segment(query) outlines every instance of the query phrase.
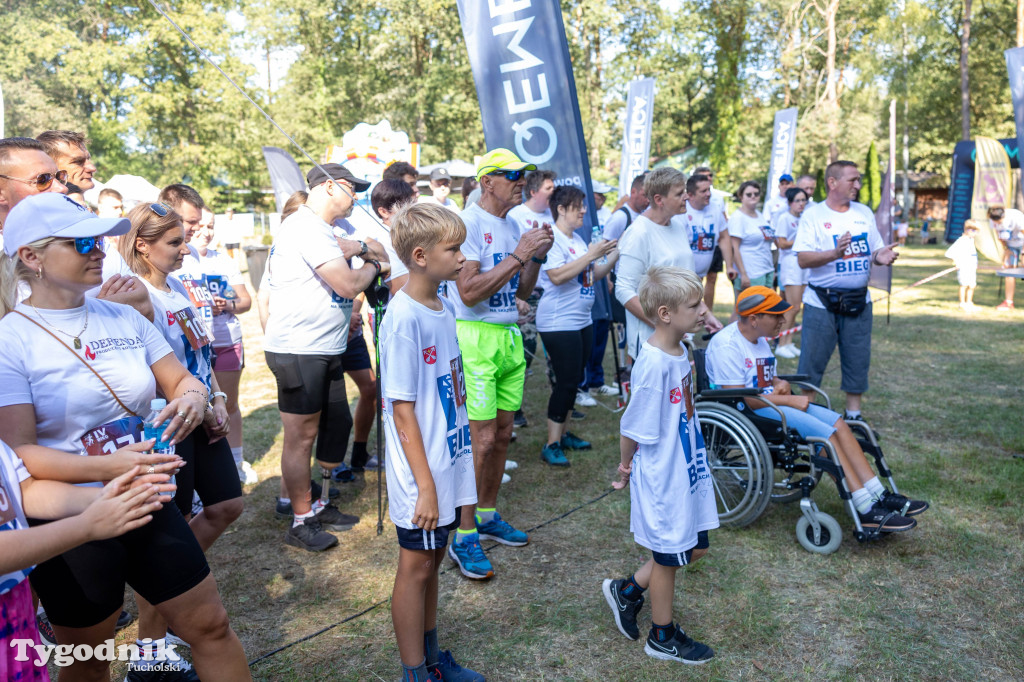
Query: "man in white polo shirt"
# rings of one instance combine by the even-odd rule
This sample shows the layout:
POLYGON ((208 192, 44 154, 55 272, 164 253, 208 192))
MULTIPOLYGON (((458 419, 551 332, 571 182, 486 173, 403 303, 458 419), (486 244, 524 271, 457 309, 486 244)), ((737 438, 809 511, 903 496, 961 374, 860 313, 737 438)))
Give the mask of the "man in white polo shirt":
POLYGON ((860 418, 861 396, 868 388, 872 318, 872 307, 867 289, 871 265, 887 266, 896 260, 895 244, 885 245, 877 229, 873 212, 866 206, 855 201, 861 186, 860 173, 855 163, 848 161, 836 161, 827 167, 825 177, 828 195, 825 201, 807 208, 802 215, 793 250, 797 255, 800 267, 809 270, 809 284, 803 295, 804 310, 802 336, 803 343, 798 372, 807 375, 811 383, 819 385, 832 354, 838 343, 842 370, 841 388, 846 394, 846 418, 860 418))
POLYGON ((345 389, 342 359, 346 347, 353 300, 389 265, 370 259, 357 269, 350 267, 333 233, 331 224, 351 213, 355 192, 366 190, 371 183, 358 179, 338 163, 313 168, 306 177, 310 187, 308 201, 284 221, 271 249, 268 266, 274 274, 270 281, 270 312, 263 343, 268 365, 277 380, 279 408, 283 427, 282 476, 292 506, 293 522, 285 537, 286 544, 317 552, 337 544, 337 539, 323 529, 343 530, 355 524, 359 518, 343 514, 331 504, 321 506, 319 500, 311 504, 309 460, 313 443, 317 439, 317 460, 321 467, 331 469, 343 459, 352 422, 345 389))
POLYGON ((510 210, 521 202, 526 170, 537 170, 507 149, 497 148, 482 156, 477 167, 477 178, 480 183, 481 199, 460 214, 468 231, 462 250, 467 259, 457 280, 457 291, 449 295, 455 305, 459 342, 462 352, 479 506, 463 505, 460 527, 448 552, 465 576, 476 579, 491 578, 494 570, 479 544, 481 539, 491 539, 509 546, 527 545, 528 535, 505 522, 495 508, 513 426, 514 414, 521 404, 526 369, 522 339, 517 325, 517 298, 525 301, 534 289, 540 269, 554 240, 550 224, 522 231, 506 217, 510 210))

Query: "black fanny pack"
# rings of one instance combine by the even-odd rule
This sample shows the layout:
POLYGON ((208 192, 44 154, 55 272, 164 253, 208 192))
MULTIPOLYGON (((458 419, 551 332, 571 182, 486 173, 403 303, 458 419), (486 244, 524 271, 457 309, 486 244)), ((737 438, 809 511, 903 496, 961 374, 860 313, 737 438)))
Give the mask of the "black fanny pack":
POLYGON ((849 317, 855 317, 861 314, 867 306, 867 287, 853 289, 825 288, 812 285, 808 285, 816 294, 826 309, 831 313, 849 317))

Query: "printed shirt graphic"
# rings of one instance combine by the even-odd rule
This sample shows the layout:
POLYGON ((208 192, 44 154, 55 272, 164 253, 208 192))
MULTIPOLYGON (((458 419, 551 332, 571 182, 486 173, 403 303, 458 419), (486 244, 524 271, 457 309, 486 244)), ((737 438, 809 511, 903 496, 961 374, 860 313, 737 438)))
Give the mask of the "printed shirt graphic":
POLYGON ((694 209, 688 202, 685 214, 673 217, 672 220, 684 224, 689 231, 690 239, 690 245, 694 260, 694 270, 699 277, 707 276, 714 254, 714 250, 719 241, 719 237, 725 226, 725 219, 721 208, 712 201, 701 211, 694 209))
POLYGON ((182 267, 173 273, 182 283, 185 287, 192 305, 201 318, 210 340, 212 342, 215 336, 214 329, 214 320, 212 304, 212 296, 205 279, 205 267, 196 247, 189 245, 190 254, 184 257, 182 267))
MULTIPOLYGON (((0 532, 25 529, 29 527, 22 509, 22 501, 20 483, 30 477, 20 458, 4 443, 0 440, 0 532)), ((0 575, 0 595, 5 594, 22 582, 29 574, 34 567, 30 567, 0 575)))
MULTIPOLYGON (((514 223, 489 214, 476 203, 462 212, 461 217, 466 225, 467 235, 461 249, 467 260, 478 262, 480 274, 488 272, 515 250, 520 238, 519 230, 514 223)), ((487 299, 472 307, 466 306, 456 291, 450 291, 450 299, 455 305, 455 315, 460 320, 488 322, 498 324, 515 324, 518 316, 515 299, 521 273, 517 270, 516 274, 497 292, 487 299)))
POLYGON ((570 238, 556 228, 554 232, 554 242, 547 256, 547 262, 543 265, 538 285, 545 290, 538 304, 535 323, 539 332, 545 332, 581 330, 592 324, 591 310, 594 304, 595 296, 593 273, 593 264, 588 265, 586 269, 570 280, 555 286, 548 277, 547 271, 561 267, 586 255, 588 248, 587 243, 575 231, 570 238))
POLYGON ((435 311, 415 301, 401 290, 391 302, 381 324, 381 358, 389 513, 394 523, 401 528, 416 528, 411 521, 418 496, 418 489, 394 422, 393 400, 414 401, 414 410, 437 493, 440 527, 455 520, 454 511, 459 505, 476 503, 475 477, 466 400, 466 386, 461 354, 457 340, 453 304, 442 298, 443 310, 435 311))
POLYGON ((143 280, 149 290, 154 310, 154 324, 164 337, 178 359, 189 371, 193 376, 203 382, 207 389, 211 389, 212 362, 211 349, 211 341, 204 323, 192 304, 187 287, 174 276, 167 277, 167 284, 171 291, 167 293, 156 288, 147 281, 143 280))
POLYGON ((270 281, 270 314, 264 339, 264 349, 271 352, 304 355, 330 355, 342 353, 346 348, 353 301, 339 295, 316 273, 316 268, 343 255, 330 226, 308 207, 302 206, 282 223, 271 250, 267 267, 273 271, 270 281))
POLYGON ((706 367, 712 388, 741 385, 748 388, 756 388, 763 394, 773 394, 773 380, 776 374, 776 360, 766 339, 762 337, 755 343, 749 342, 740 332, 737 322, 728 325, 710 340, 706 353, 706 367))
MULTIPOLYGON (((34 406, 38 444, 68 453, 86 455, 81 438, 96 427, 128 416, 94 374, 46 332, 19 315, 9 314, 0 321, 0 343, 5 350, 0 359, 0 406, 30 404, 34 406)), ((89 323, 81 338, 83 346, 77 353, 103 377, 124 404, 138 414, 145 415, 156 392, 156 383, 150 366, 173 351, 155 326, 131 307, 88 297, 89 323)), ((83 316, 84 308, 45 312, 46 320, 63 329, 71 328, 83 316)), ((31 307, 22 305, 16 308, 46 327, 31 307)))
POLYGON ((727 228, 731 237, 740 238, 739 251, 747 276, 751 279, 763 276, 774 269, 771 251, 772 240, 775 238, 774 229, 759 216, 752 218, 741 211, 737 211, 730 217, 727 228))
MULTIPOLYGON (((229 300, 236 297, 231 286, 244 286, 244 278, 234 261, 228 255, 209 248, 204 256, 200 256, 199 263, 203 282, 211 297, 216 296, 229 300)), ((242 342, 242 325, 237 316, 229 311, 219 315, 212 315, 212 336, 214 347, 230 346, 242 342)), ((196 305, 196 301, 193 297, 193 304, 196 305)), ((212 314, 212 304, 210 310, 212 314)))
MULTIPOLYGON (((792 215, 788 210, 777 215, 773 224, 774 229, 777 237, 789 241, 795 240, 798 230, 800 221, 800 217, 792 215)), ((779 249, 779 260, 780 268, 790 263, 799 268, 797 262, 797 254, 790 248, 788 249, 779 249)))
POLYGON ((696 546, 698 532, 719 527, 714 490, 704 442, 694 408, 691 370, 688 355, 672 356, 644 342, 632 372, 632 396, 620 423, 621 433, 640 444, 633 460, 630 481, 631 509, 631 530, 637 543, 653 551, 670 554, 684 552, 696 546))
MULTIPOLYGON (((834 249, 840 237, 848 231, 852 236, 851 242, 841 258, 816 268, 809 269, 809 284, 826 288, 856 289, 867 286, 870 273, 871 254, 885 246, 876 226, 874 215, 868 207, 853 201, 846 212, 835 212, 823 201, 806 209, 802 215, 793 250, 795 252, 819 252, 834 249)), ((816 293, 809 287, 803 293, 803 304, 824 308, 816 293)))

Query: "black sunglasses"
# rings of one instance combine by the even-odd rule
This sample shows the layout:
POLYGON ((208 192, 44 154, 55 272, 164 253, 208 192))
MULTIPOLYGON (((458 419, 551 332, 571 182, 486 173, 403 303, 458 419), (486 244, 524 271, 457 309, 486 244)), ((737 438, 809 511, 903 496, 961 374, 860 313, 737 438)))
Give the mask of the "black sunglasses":
POLYGON ((497 176, 502 175, 509 181, 515 182, 521 179, 526 172, 522 170, 499 170, 488 173, 488 175, 497 176))
POLYGON ((33 179, 27 180, 6 175, 0 174, 0 177, 7 179, 16 181, 35 186, 37 190, 41 192, 47 190, 51 186, 53 181, 56 180, 62 184, 67 184, 68 171, 60 170, 55 173, 41 173, 33 179))

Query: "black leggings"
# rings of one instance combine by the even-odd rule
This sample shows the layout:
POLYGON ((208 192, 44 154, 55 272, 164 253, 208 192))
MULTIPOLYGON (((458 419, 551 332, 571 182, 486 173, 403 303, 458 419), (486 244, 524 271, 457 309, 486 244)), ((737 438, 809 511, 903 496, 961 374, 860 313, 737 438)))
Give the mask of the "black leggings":
POLYGON ((548 405, 547 418, 556 423, 564 423, 574 404, 578 386, 584 377, 586 363, 590 356, 593 343, 593 324, 581 330, 575 331, 539 332, 548 356, 550 365, 554 371, 555 379, 548 405))

